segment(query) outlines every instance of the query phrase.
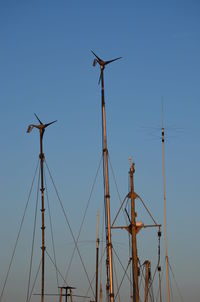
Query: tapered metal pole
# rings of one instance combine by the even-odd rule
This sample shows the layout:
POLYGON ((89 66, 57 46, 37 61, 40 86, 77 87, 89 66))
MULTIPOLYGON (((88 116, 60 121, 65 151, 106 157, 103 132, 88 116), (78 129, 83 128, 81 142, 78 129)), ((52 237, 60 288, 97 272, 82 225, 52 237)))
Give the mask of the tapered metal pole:
POLYGON ((42 268, 41 287, 41 302, 44 302, 44 284, 45 266, 45 230, 44 215, 45 211, 44 204, 44 178, 43 165, 44 161, 43 146, 43 139, 44 129, 40 129, 40 158, 41 176, 41 205, 42 223, 42 228, 41 226, 42 234, 42 244, 41 248, 42 252, 42 268))
POLYGON ((96 250, 96 294, 95 301, 98 302, 98 270, 99 264, 98 266, 99 260, 99 209, 97 212, 97 235, 96 250))
POLYGON ((164 126, 163 109, 163 102, 162 105, 162 141, 163 159, 163 182, 164 200, 164 214, 165 232, 165 250, 166 268, 166 276, 167 290, 167 294, 168 302, 170 301, 170 295, 169 278, 168 260, 167 243, 167 233, 166 210, 166 201, 165 184, 165 171, 164 154, 164 126))
POLYGON ((103 71, 104 67, 101 66, 101 86, 102 108, 102 113, 103 135, 103 159, 105 179, 105 210, 106 220, 105 218, 106 224, 106 232, 107 254, 107 262, 106 260, 107 266, 107 290, 109 293, 109 300, 110 302, 114 302, 114 296, 113 275, 112 254, 111 229, 110 214, 110 196, 109 187, 108 166, 108 156, 107 141, 106 126, 105 107, 104 86, 104 80, 103 71))
POLYGON ((131 203, 131 228, 132 248, 132 264, 133 284, 133 302, 139 302, 139 296, 138 277, 138 261, 137 250, 136 231, 136 220, 135 205, 135 201, 136 195, 134 191, 134 186, 133 175, 135 171, 135 167, 133 162, 132 166, 130 162, 130 183, 131 189, 130 193, 131 203))

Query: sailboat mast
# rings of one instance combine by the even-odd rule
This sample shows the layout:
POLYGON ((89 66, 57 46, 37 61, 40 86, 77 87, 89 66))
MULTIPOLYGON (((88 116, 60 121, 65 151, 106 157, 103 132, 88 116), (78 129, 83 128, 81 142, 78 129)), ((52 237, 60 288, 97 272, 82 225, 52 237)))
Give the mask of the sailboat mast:
POLYGON ((108 266, 107 268, 109 273, 107 276, 107 288, 109 292, 109 300, 110 302, 114 302, 114 295, 113 278, 113 274, 112 255, 112 251, 111 232, 110 211, 110 194, 109 187, 108 166, 108 156, 107 141, 106 126, 105 107, 104 86, 103 66, 101 66, 101 87, 102 109, 102 116, 103 138, 103 159, 105 182, 105 204, 106 226, 106 231, 107 253, 107 260, 106 262, 108 266))
POLYGON ((167 244, 167 235, 166 218, 166 201, 165 184, 165 171, 164 154, 164 128, 163 105, 163 101, 162 103, 162 144, 163 162, 163 182, 164 200, 164 215, 165 233, 165 251, 166 269, 166 274, 167 292, 168 302, 170 301, 169 284, 169 278, 168 261, 167 244))
POLYGON ((134 191, 134 186, 133 175, 135 171, 135 169, 134 162, 131 166, 131 159, 130 161, 130 183, 131 189, 130 193, 131 203, 131 228, 132 248, 132 264, 133 284, 133 302, 139 302, 139 296, 138 277, 138 263, 137 250, 136 231, 136 222, 135 203, 135 199, 136 195, 134 191))
POLYGON ((45 301, 44 300, 44 284, 45 266, 45 231, 44 214, 45 210, 44 205, 44 176, 43 165, 44 161, 43 144, 43 138, 44 130, 42 127, 40 130, 40 159, 41 177, 41 206, 42 224, 42 228, 41 226, 42 234, 42 248, 41 246, 42 252, 42 269, 41 288, 41 302, 45 301))

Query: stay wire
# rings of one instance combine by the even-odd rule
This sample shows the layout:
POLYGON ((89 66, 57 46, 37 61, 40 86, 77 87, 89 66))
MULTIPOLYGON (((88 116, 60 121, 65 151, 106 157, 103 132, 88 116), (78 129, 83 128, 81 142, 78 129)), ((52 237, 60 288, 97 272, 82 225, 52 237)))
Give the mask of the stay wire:
POLYGON ((145 204, 142 198, 137 194, 136 198, 139 198, 143 205, 146 210, 151 218, 155 225, 158 225, 154 218, 153 217, 151 213, 145 204))
MULTIPOLYGON (((95 175, 95 176, 91 189, 89 196, 84 213, 81 224, 79 230, 78 235, 76 240, 76 244, 78 244, 78 242, 83 226, 87 212, 91 199, 94 189, 96 183, 97 177, 99 173, 100 168, 102 160, 102 155, 98 165, 97 171, 95 175)), ((73 250, 72 255, 70 259, 70 260, 65 276, 65 280, 67 280, 70 268, 71 268, 72 261, 75 253, 76 247, 76 245, 73 250)))
MULTIPOLYGON (((131 282, 131 281, 127 273, 126 274, 127 268, 125 269, 121 261, 114 248, 113 246, 113 249, 114 253, 118 260, 121 266, 127 277, 130 282, 131 282)), ((129 261, 130 263, 130 258, 129 261)))
MULTIPOLYGON (((159 279, 160 277, 159 282, 159 287, 157 291, 156 298, 156 302, 158 301, 158 298, 160 289, 163 276, 163 272, 164 274, 163 270, 161 275, 159 271, 159 277, 160 275, 159 279)), ((162 298, 160 295, 160 301, 158 302, 162 302, 162 298)))
POLYGON ((35 170, 35 171, 33 179, 31 185, 31 187, 29 191, 28 197, 23 214, 20 225, 17 237, 15 243, 13 251, 9 265, 5 280, 3 286, 0 297, 0 302, 2 302, 2 300, 5 288, 8 278, 12 264, 13 260, 16 250, 18 242, 21 232, 25 216, 30 199, 31 194, 32 190, 36 175, 39 163, 39 159, 35 170))
MULTIPOLYGON (((117 193, 118 197, 118 198, 119 199, 121 206, 122 204, 123 203, 120 195, 119 190, 117 183, 116 177, 114 171, 114 169, 113 169, 111 161, 110 156, 108 157, 111 169, 112 174, 116 188, 117 193)), ((124 212, 123 213, 124 219, 126 224, 128 225, 128 221, 126 216, 124 212)), ((128 193, 127 196, 125 198, 129 197, 128 196, 128 193)))
POLYGON ((121 286, 123 283, 124 279, 127 274, 127 271, 130 264, 131 260, 129 259, 126 269, 125 268, 124 273, 121 281, 119 285, 117 293, 115 294, 114 301, 115 302, 120 290, 121 286))
POLYGON ((35 285, 37 279, 40 269, 42 261, 42 258, 41 258, 38 269, 36 273, 36 274, 33 284, 30 294, 28 301, 29 302, 30 302, 32 295, 35 285))
POLYGON ((169 262, 169 259, 168 261, 168 265, 169 267, 175 282, 177 289, 178 292, 182 302, 184 302, 184 299, 182 295, 179 287, 174 274, 171 266, 169 262))
MULTIPOLYGON (((46 192, 47 203, 49 216, 50 226, 51 236, 53 251, 53 253, 55 265, 57 268, 56 253, 55 248, 55 244, 53 232, 53 228, 51 212, 50 207, 48 191, 47 183, 46 178, 45 169, 44 171, 44 176, 46 192)), ((59 287, 58 277, 58 273, 56 269, 56 275, 57 287, 59 287)), ((59 294, 59 290, 58 288, 58 292, 59 294)))
POLYGON ((66 281, 63 276, 54 262, 54 261, 50 255, 47 251, 46 249, 45 251, 46 253, 52 263, 55 267, 56 270, 62 279, 65 285, 68 286, 67 282, 66 281))
POLYGON ((65 218, 67 224, 69 229, 75 245, 82 265, 86 276, 92 292, 93 296, 95 297, 94 291, 90 282, 90 280, 85 266, 81 255, 78 247, 70 224, 65 210, 62 202, 60 197, 56 186, 52 176, 49 168, 46 161, 45 162, 46 166, 51 180, 53 185, 59 202, 65 218))
MULTIPOLYGON (((99 262, 100 266, 102 263, 102 261, 106 251, 106 248, 104 248, 104 250, 101 256, 101 258, 99 262)), ((91 284, 92 284, 95 278, 96 274, 96 271, 93 275, 92 279, 91 280, 91 284)), ((89 287, 86 292, 85 295, 86 297, 88 295, 90 288, 91 287, 89 287)))
POLYGON ((33 228, 32 243, 31 253, 30 264, 29 273, 28 282, 27 295, 26 302, 28 302, 29 298, 30 284, 32 271, 33 255, 35 239, 36 226, 37 216, 37 212, 39 197, 39 191, 40 175, 40 171, 39 169, 38 182, 37 188, 36 203, 35 207, 34 224, 33 228))
MULTIPOLYGON (((114 258, 113 260, 114 270, 116 282, 117 290, 118 293, 119 291, 119 286, 118 281, 116 268, 114 258)), ((120 294, 118 294, 118 298, 119 302, 121 301, 120 296, 120 294)))

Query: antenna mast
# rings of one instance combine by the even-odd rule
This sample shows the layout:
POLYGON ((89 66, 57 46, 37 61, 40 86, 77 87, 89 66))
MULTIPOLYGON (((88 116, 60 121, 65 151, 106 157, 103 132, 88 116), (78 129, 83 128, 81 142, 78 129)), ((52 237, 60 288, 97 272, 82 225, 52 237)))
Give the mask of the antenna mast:
POLYGON ((94 53, 95 58, 93 62, 93 66, 94 66, 98 63, 100 66, 100 73, 99 84, 101 81, 101 94, 102 116, 102 125, 103 131, 102 135, 103 135, 102 141, 103 147, 102 145, 103 153, 103 168, 105 180, 105 194, 104 198, 105 208, 105 222, 106 234, 107 256, 106 264, 107 266, 107 286, 106 284, 107 296, 109 302, 114 302, 114 292, 113 275, 112 252, 111 231, 110 208, 110 194, 109 187, 108 164, 108 156, 107 141, 106 126, 105 107, 104 84, 104 70, 106 65, 119 59, 121 58, 117 58, 109 61, 104 61, 101 59, 92 51, 93 55, 94 53))
POLYGON ((166 201, 165 184, 165 170, 164 153, 164 120, 163 99, 162 102, 162 142, 163 164, 163 182, 164 200, 164 215, 165 233, 165 251, 166 269, 166 274, 167 292, 168 302, 170 301, 169 284, 169 276, 168 261, 167 244, 167 234, 166 217, 166 201))

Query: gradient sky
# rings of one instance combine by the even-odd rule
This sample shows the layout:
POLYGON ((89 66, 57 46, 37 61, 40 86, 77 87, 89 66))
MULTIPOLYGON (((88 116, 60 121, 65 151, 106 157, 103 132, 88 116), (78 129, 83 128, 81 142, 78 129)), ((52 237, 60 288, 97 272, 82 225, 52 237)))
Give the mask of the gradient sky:
MULTIPOLYGON (((140 1, 28 1, 10 1, 1 0, 0 5, 0 102, 1 106, 0 117, 1 154, 0 161, 0 238, 1 242, 0 265, 0 284, 3 284, 37 160, 39 149, 38 133, 26 134, 27 125, 35 122, 34 111, 45 123, 57 118, 58 122, 46 131, 44 140, 46 158, 52 172, 76 236, 101 155, 101 126, 100 93, 98 83, 99 69, 92 67, 93 56, 89 50, 94 50, 101 58, 110 59, 120 56, 124 58, 110 65, 105 71, 106 109, 109 153, 122 199, 127 194, 128 184, 129 155, 133 157, 136 165, 135 182, 135 189, 144 199, 157 220, 163 225, 162 145, 160 140, 162 119, 161 110, 161 99, 164 98, 164 121, 166 129, 165 161, 166 169, 166 187, 169 259, 178 284, 185 301, 199 302, 200 292, 199 287, 200 271, 199 214, 200 210, 199 197, 200 143, 199 139, 200 125, 199 121, 200 111, 200 4, 198 0, 140 1)), ((10 301, 15 295, 15 300, 21 301, 25 298, 21 288, 26 287, 29 257, 22 250, 24 242, 31 241, 32 235, 33 214, 29 212, 15 261, 5 294, 5 301, 10 301)), ((99 206, 102 220, 102 173, 100 173, 83 233, 80 240, 93 240, 92 246, 83 244, 83 253, 87 265, 87 248, 95 252, 96 220, 96 210, 99 206)), ((54 210, 56 223, 58 227, 58 245, 60 262, 66 261, 66 253, 62 247, 65 241, 68 249, 73 239, 62 230, 59 214, 54 210)), ((139 250, 148 258, 148 248, 142 249, 142 244, 147 247, 151 245, 151 238, 141 235, 139 250)), ((71 275, 75 286, 79 287, 79 267, 79 263, 74 265, 71 275)), ((119 204, 115 190, 111 188, 111 208, 115 214, 119 204)), ((122 232, 116 240, 120 244, 126 239, 122 232)), ((176 296, 176 302, 181 301, 180 296, 176 296)), ((154 250, 150 250, 152 259, 154 250)), ((112 179, 111 187, 115 186, 112 179)))

